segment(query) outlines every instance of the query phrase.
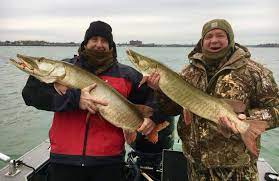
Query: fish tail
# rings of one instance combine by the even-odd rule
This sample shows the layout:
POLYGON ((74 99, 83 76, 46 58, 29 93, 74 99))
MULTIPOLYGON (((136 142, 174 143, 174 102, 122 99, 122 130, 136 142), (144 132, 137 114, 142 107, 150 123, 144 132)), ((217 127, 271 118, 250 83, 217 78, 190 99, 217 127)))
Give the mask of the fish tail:
POLYGON ((258 156, 259 152, 257 149, 256 142, 256 138, 263 132, 264 132, 267 127, 267 122, 263 121, 253 120, 245 120, 243 121, 249 123, 249 127, 248 128, 244 133, 240 133, 241 135, 241 137, 247 148, 250 152, 256 156, 258 156))
POLYGON ((164 121, 164 122, 157 124, 151 132, 151 133, 147 135, 148 140, 153 143, 154 143, 154 144, 158 142, 158 132, 165 128, 169 125, 169 122, 168 121, 164 121))
POLYGON ((135 106, 137 109, 141 114, 144 118, 148 118, 152 116, 153 114, 153 109, 150 107, 145 105, 135 104, 135 106))
POLYGON ((126 142, 128 143, 126 144, 130 144, 136 140, 137 132, 135 131, 123 130, 124 137, 126 142))

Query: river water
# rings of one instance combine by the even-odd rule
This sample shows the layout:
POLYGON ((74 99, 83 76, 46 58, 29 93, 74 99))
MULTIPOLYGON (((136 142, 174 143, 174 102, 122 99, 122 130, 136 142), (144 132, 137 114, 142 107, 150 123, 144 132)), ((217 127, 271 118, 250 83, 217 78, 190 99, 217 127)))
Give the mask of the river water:
MULTIPOLYGON (((26 106, 21 96, 21 92, 28 76, 8 63, 9 58, 14 58, 17 53, 35 56, 42 56, 54 59, 59 59, 70 58, 75 54, 77 54, 78 47, 4 47, 0 47, 0 103, 0 152, 4 153, 14 158, 16 158, 20 156, 37 145, 48 137, 48 131, 52 117, 52 113, 49 112, 36 110, 35 108, 26 106)), ((174 70, 179 71, 187 62, 186 55, 190 52, 192 48, 173 48, 167 47, 137 48, 133 47, 133 49, 143 54, 154 58, 164 63, 174 70)), ((262 145, 260 157, 264 157, 279 173, 279 128, 265 132, 262 136, 262 145)), ((279 82, 279 48, 249 48, 253 58, 273 71, 275 79, 279 82)), ((125 54, 126 47, 118 47, 118 61, 125 64, 131 65, 125 54)), ((0 169, 4 164, 0 160, 0 169)))

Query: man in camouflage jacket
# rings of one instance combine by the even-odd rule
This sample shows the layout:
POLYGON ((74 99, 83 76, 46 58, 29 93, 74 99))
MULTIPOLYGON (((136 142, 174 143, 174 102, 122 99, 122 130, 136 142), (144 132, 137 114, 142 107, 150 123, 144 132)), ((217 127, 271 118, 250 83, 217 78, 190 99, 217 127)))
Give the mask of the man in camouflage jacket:
MULTIPOLYGON (((203 28, 201 40, 189 55, 190 64, 184 68, 180 74, 183 79, 192 85, 215 97, 228 99, 239 100, 246 104, 246 109, 244 113, 248 119, 266 121, 268 124, 268 130, 279 126, 279 99, 278 88, 270 70, 267 69, 250 59, 250 54, 248 49, 238 44, 234 43, 234 35, 230 25, 226 20, 216 19, 206 23, 203 28), (219 44, 222 38, 227 40, 223 47, 219 44), (225 37, 221 34, 225 32, 225 37)), ((211 180, 215 181, 222 180, 258 180, 258 173, 256 164, 257 158, 248 151, 241 139, 240 134, 233 134, 228 138, 224 137, 220 132, 217 126, 211 122, 191 113, 184 111, 184 116, 181 116, 178 123, 178 133, 182 141, 182 146, 184 154, 188 162, 188 172, 189 180, 211 180)), ((182 114, 182 108, 174 103, 170 104, 171 101, 160 92, 158 95, 158 101, 162 110, 171 115, 182 114)), ((154 89, 158 89, 159 75, 155 73, 148 78, 148 85, 154 89)), ((257 147, 260 148, 260 137, 257 140, 257 147)), ((228 122, 224 125, 231 128, 228 122)))

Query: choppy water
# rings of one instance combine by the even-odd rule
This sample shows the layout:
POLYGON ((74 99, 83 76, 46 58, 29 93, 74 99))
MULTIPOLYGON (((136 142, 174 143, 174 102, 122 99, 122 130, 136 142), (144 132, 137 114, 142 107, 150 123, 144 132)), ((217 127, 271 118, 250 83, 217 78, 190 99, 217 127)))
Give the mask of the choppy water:
MULTIPOLYGON (((21 96, 21 91, 26 81, 28 76, 24 73, 18 70, 13 66, 8 63, 8 59, 16 56, 17 53, 25 54, 35 56, 44 56, 50 58, 56 59, 71 58, 77 51, 77 47, 0 47, 0 123, 0 152, 7 154, 13 158, 17 158, 47 138, 48 134, 48 130, 52 117, 52 113, 44 111, 39 111, 34 108, 25 105, 21 96)), ((186 62, 186 56, 192 48, 132 48, 148 56, 150 56, 164 63, 174 70, 179 71, 186 62)), ((265 132, 262 136, 262 147, 260 156, 265 158, 279 172, 279 128, 265 132)), ((252 57, 272 70, 278 83, 279 80, 279 48, 249 48, 253 55, 252 57)), ((125 48, 119 46, 118 51, 118 60, 122 63, 131 65, 125 54, 125 48)), ((3 165, 0 160, 0 169, 3 165)))

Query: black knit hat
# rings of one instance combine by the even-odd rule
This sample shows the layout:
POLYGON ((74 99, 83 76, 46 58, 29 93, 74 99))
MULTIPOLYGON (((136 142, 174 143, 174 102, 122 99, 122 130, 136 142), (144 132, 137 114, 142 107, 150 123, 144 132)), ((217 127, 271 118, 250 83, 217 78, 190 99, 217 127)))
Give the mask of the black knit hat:
POLYGON ((83 49, 83 46, 86 45, 90 38, 91 38, 94 36, 100 36, 104 38, 108 41, 109 45, 109 48, 113 48, 113 55, 115 58, 117 57, 116 46, 114 41, 113 40, 112 29, 110 25, 102 21, 95 21, 91 23, 90 24, 90 25, 88 29, 87 29, 84 37, 84 41, 81 44, 81 49, 83 49))
POLYGON ((82 45, 86 45, 90 38, 92 38, 94 36, 100 36, 104 38, 108 41, 110 49, 113 45, 113 40, 112 29, 110 25, 104 22, 100 21, 95 21, 91 23, 90 24, 90 25, 88 29, 87 28, 84 38, 84 42, 83 40, 82 45))

